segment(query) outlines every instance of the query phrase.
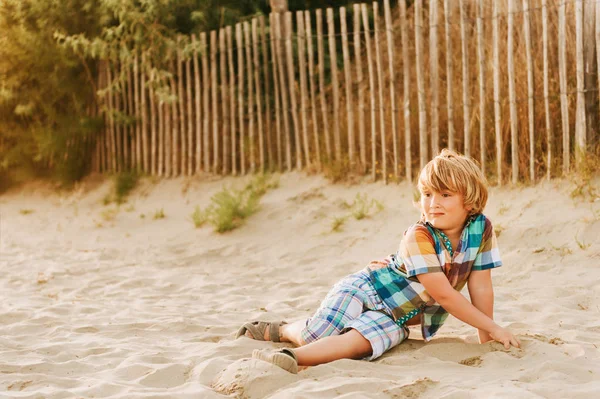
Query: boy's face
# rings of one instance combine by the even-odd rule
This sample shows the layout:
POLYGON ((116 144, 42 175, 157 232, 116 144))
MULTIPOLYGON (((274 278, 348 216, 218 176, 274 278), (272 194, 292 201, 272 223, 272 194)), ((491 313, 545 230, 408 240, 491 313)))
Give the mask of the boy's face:
POLYGON ((425 220, 435 227, 445 232, 451 232, 455 230, 461 231, 464 224, 469 214, 470 209, 467 209, 464 204, 464 196, 459 193, 448 191, 437 192, 423 187, 421 194, 421 209, 425 217, 425 220))

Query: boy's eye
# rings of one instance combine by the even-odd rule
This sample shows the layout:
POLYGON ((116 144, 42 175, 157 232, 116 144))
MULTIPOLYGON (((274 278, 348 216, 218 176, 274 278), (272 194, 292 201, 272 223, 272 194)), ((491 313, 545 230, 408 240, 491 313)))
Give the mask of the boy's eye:
POLYGON ((423 196, 428 198, 432 195, 430 193, 423 193, 423 196))
POLYGON ((449 193, 443 193, 442 196, 446 198, 451 196, 451 194, 449 193))

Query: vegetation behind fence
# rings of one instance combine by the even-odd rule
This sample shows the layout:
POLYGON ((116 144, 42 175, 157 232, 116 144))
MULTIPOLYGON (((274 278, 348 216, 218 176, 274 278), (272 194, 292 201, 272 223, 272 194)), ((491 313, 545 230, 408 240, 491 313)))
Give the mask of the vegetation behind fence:
POLYGON ((373 179, 413 179, 416 171, 444 146, 478 158, 487 175, 498 184, 556 176, 570 171, 572 161, 581 161, 589 148, 598 144, 598 64, 595 58, 600 37, 600 8, 595 0, 421 1, 391 3, 387 0, 345 8, 291 12, 259 17, 198 35, 178 36, 176 48, 152 49, 148 47, 120 49, 101 61, 97 83, 101 94, 98 112, 105 116, 105 130, 95 140, 93 170, 100 172, 138 168, 147 173, 162 176, 192 175, 201 171, 233 175, 263 171, 337 167, 349 172, 370 173, 373 179))

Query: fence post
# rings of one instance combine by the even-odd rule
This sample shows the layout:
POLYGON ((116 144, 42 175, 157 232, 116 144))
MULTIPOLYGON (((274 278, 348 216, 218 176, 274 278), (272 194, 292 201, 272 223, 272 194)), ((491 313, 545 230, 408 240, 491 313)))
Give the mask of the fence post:
POLYGON ((438 41, 437 37, 438 25, 438 0, 431 0, 429 6, 429 60, 431 96, 431 139, 432 157, 436 155, 439 151, 439 98, 438 89, 439 85, 438 62, 438 41))
POLYGON ((280 106, 279 79, 278 80, 279 70, 276 46, 279 47, 278 44, 277 26, 275 23, 275 14, 271 13, 269 16, 271 36, 270 40, 271 56, 273 67, 273 78, 275 109, 275 124, 276 136, 277 158, 277 166, 279 171, 283 171, 282 144, 281 112, 280 106))
POLYGON ((287 60, 288 83, 289 89, 291 110, 294 132, 294 139, 296 158, 296 167, 299 171, 302 167, 302 163, 301 146, 300 133, 297 110, 295 83, 295 74, 292 37, 293 32, 292 29, 292 13, 288 11, 285 15, 285 45, 287 60))
POLYGON ((194 89, 195 107, 196 140, 195 159, 195 172, 197 173, 200 171, 202 163, 201 131, 201 91, 200 70, 198 50, 198 44, 196 35, 192 33, 193 55, 194 81, 195 91, 194 89))
POLYGON ((357 107, 358 115, 359 139, 360 164, 362 173, 366 173, 366 143, 364 117, 364 92, 363 75, 362 56, 360 34, 360 27, 361 21, 360 8, 360 4, 353 4, 353 23, 354 45, 355 61, 358 91, 358 103, 357 107))
POLYGON ((374 94, 375 88, 373 67, 370 38, 370 30, 367 7, 364 3, 361 6, 362 17, 364 29, 365 45, 367 52, 367 62, 369 78, 370 105, 371 139, 371 175, 374 182, 376 179, 376 118, 375 114, 376 110, 375 98, 374 94))
POLYGON ((486 164, 487 160, 486 153, 486 109, 485 105, 486 93, 485 70, 485 59, 484 36, 483 28, 484 0, 478 0, 477 7, 477 39, 479 78, 479 93, 480 107, 479 111, 480 119, 480 133, 479 137, 480 147, 480 165, 484 176, 486 172, 486 164))
POLYGON ((379 35, 379 24, 378 22, 379 18, 378 3, 373 1, 374 38, 376 58, 377 76, 378 84, 378 97, 379 103, 380 125, 381 149, 381 170, 383 177, 384 184, 387 184, 388 180, 387 171, 387 156, 385 134, 386 136, 385 125, 385 107, 383 101, 383 72, 380 52, 379 35))
POLYGON ((542 0, 542 16, 543 54, 544 94, 545 116, 545 120, 547 135, 547 180, 551 178, 552 161, 553 143, 553 137, 552 124, 550 118, 549 87, 549 71, 548 48, 548 13, 547 0, 542 0))
POLYGON ((559 73, 561 100, 562 134, 563 150, 563 175, 569 172, 570 166, 570 149, 569 116, 567 90, 566 43, 566 28, 565 24, 566 4, 565 2, 561 2, 558 7, 558 44, 559 66, 559 73))
POLYGON ((182 175, 187 175, 187 165, 186 161, 187 151, 186 116, 185 102, 184 81, 183 65, 184 63, 182 49, 183 41, 181 35, 178 35, 176 44, 177 46, 177 93, 179 108, 179 144, 176 150, 177 152, 180 171, 182 175))
POLYGON ((416 64, 418 96, 419 122, 419 142, 420 168, 424 167, 428 160, 428 151, 427 134, 428 134, 426 101, 425 84, 423 74, 424 69, 423 54, 423 47, 422 4, 422 0, 416 0, 414 5, 415 25, 415 42, 416 64))
POLYGON ((529 0, 523 0, 524 15, 523 16, 525 42, 526 46, 527 79, 528 95, 528 119, 529 141, 529 168, 531 182, 535 182, 535 172, 534 168, 535 164, 535 119, 534 106, 535 102, 534 97, 534 75, 532 53, 531 48, 531 44, 529 0))
POLYGON ((494 64, 493 73, 494 73, 493 84, 494 110, 495 126, 496 155, 497 171, 497 183, 500 187, 502 184, 502 139, 500 119, 501 118, 500 97, 500 76, 499 45, 498 5, 496 0, 493 3, 493 66, 494 64))
POLYGON ((303 11, 296 11, 297 29, 297 35, 299 67, 300 87, 300 106, 301 120, 303 144, 304 150, 305 164, 308 165, 311 163, 310 158, 310 151, 308 139, 307 122, 306 112, 307 106, 307 98, 306 65, 305 43, 306 37, 304 26, 304 15, 303 11))
MULTIPOLYGON (((444 0, 444 21, 445 25, 446 57, 446 75, 447 97, 447 108, 448 130, 448 147, 451 151, 455 149, 454 113, 453 89, 453 57, 449 56, 453 51, 450 29, 450 21, 452 4, 450 0, 444 0)), ((497 7, 497 0, 493 1, 494 7, 497 7)))
POLYGON ((471 104, 471 99, 469 81, 469 72, 468 53, 466 29, 466 12, 464 2, 464 0, 459 0, 460 12, 461 45, 462 62, 463 88, 463 112, 464 134, 464 153, 467 157, 471 155, 471 131, 470 126, 471 104))
POLYGON ((346 7, 340 7, 340 13, 342 48, 344 64, 344 83, 346 99, 347 129, 348 151, 348 156, 350 165, 353 165, 354 161, 354 151, 355 147, 354 142, 354 125, 352 107, 352 83, 350 58, 348 44, 348 32, 346 20, 346 7))
POLYGON ((402 47, 403 79, 403 103, 404 125, 405 129, 404 133, 405 141, 405 171, 406 177, 409 182, 412 182, 412 173, 411 132, 410 109, 410 74, 409 63, 408 38, 408 33, 406 13, 406 0, 399 0, 400 12, 401 36, 402 47))
POLYGON ((314 81, 314 64, 313 43, 311 21, 309 10, 304 12, 305 18, 305 28, 307 39, 308 65, 309 85, 311 109, 311 114, 313 133, 318 170, 321 170, 321 152, 317 119, 316 98, 316 89, 314 81))
POLYGON ((399 175, 398 142, 398 135, 396 123, 397 116, 396 111, 396 105, 395 96, 396 88, 394 63, 395 59, 394 54, 393 28, 392 23, 390 5, 389 0, 384 0, 384 10, 386 30, 388 57, 388 66, 390 77, 390 98, 392 134, 393 153, 394 165, 393 169, 395 178, 398 179, 399 175))
POLYGON ((337 72, 337 53, 335 39, 335 27, 332 8, 327 8, 328 41, 330 54, 330 61, 331 83, 333 94, 333 130, 334 134, 335 156, 336 161, 341 161, 341 141, 339 123, 339 86, 337 72))

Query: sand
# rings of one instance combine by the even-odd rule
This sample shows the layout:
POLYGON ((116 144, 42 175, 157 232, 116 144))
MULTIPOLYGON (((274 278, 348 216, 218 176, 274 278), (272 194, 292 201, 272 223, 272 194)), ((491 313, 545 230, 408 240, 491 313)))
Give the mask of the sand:
POLYGON ((545 182, 533 187, 493 188, 486 213, 500 230, 499 242, 505 266, 493 272, 496 297, 495 318, 502 325, 511 328, 523 342, 523 348, 507 350, 495 343, 477 344, 475 329, 451 317, 431 343, 425 344, 416 328, 409 339, 374 362, 344 360, 306 369, 293 376, 269 364, 249 358, 253 348, 278 348, 286 345, 233 337, 241 323, 254 319, 295 321, 310 316, 334 282, 374 260, 396 251, 404 229, 419 217, 412 204, 413 188, 408 184, 331 185, 324 178, 293 173, 280 176, 279 186, 262 197, 262 209, 241 228, 226 234, 215 234, 209 226, 195 229, 190 217, 196 205, 207 206, 211 196, 225 185, 241 188, 248 178, 205 178, 144 181, 121 207, 101 203, 112 187, 111 181, 92 177, 72 191, 60 193, 38 183, 0 195, 0 398, 220 398, 229 396, 247 398, 417 398, 460 398, 501 397, 528 398, 587 398, 600 396, 600 197, 570 198, 575 185, 568 181, 545 182), (351 202, 359 192, 383 203, 384 209, 362 220, 348 219, 340 232, 331 232, 332 218, 348 215, 341 202, 351 202), (166 218, 154 219, 154 214, 162 209, 166 218))

